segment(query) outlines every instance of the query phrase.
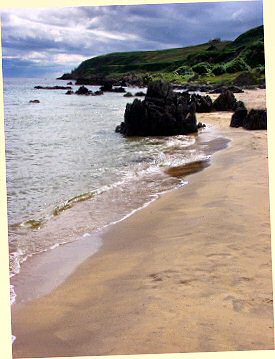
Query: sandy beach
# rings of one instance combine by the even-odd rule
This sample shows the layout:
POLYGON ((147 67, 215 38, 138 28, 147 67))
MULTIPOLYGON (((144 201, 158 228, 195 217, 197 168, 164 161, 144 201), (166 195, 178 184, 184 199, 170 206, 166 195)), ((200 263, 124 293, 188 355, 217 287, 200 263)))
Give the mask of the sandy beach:
MULTIPOLYGON (((209 167, 187 177, 188 184, 182 188, 169 192, 125 220, 112 226, 101 235, 103 245, 97 253, 80 264, 64 282, 46 296, 12 307, 13 331, 17 338, 14 344, 14 357, 37 357, 191 352, 274 349, 273 307, 268 177, 267 131, 248 131, 229 127, 231 113, 197 114, 198 120, 212 126, 218 138, 224 137, 230 140, 228 147, 214 154, 209 167)), ((248 108, 265 108, 265 90, 254 90, 236 95, 237 99, 243 100, 248 108)))

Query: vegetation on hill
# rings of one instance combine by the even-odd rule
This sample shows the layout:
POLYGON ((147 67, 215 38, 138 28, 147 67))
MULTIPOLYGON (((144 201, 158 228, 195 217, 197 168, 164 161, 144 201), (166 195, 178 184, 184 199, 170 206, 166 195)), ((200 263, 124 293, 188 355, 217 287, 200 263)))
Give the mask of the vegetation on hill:
POLYGON ((60 78, 69 79, 89 79, 97 81, 105 79, 114 80, 125 80, 133 78, 137 79, 142 83, 146 85, 150 80, 162 79, 176 83, 196 82, 207 83, 215 83, 219 82, 232 83, 242 72, 251 73, 256 84, 264 81, 265 72, 264 51, 264 39, 263 26, 259 26, 242 34, 233 41, 222 41, 219 39, 215 39, 204 44, 182 48, 154 51, 125 52, 109 54, 92 58, 82 62, 80 65, 69 74, 65 74, 60 78))

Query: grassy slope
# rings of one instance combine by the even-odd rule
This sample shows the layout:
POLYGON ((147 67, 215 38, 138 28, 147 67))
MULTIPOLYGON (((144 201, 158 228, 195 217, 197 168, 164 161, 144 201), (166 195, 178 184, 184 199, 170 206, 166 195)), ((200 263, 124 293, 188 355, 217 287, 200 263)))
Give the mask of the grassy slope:
MULTIPOLYGON (((232 72, 216 76, 211 72, 216 65, 229 67, 235 59, 242 59, 248 67, 249 71, 260 65, 264 65, 263 32, 263 27, 261 26, 240 35, 234 42, 225 41, 212 43, 207 43, 189 47, 164 50, 114 53, 96 57, 82 62, 71 74, 73 78, 90 78, 94 76, 101 76, 107 78, 120 78, 125 75, 131 73, 140 76, 148 76, 152 79, 161 78, 176 82, 185 82, 189 80, 199 80, 203 82, 232 81, 243 69, 237 69, 232 72), (197 74, 192 68, 195 64, 207 62, 208 69, 207 73, 201 74, 197 74)), ((260 73, 256 75, 261 78, 264 76, 260 73)))

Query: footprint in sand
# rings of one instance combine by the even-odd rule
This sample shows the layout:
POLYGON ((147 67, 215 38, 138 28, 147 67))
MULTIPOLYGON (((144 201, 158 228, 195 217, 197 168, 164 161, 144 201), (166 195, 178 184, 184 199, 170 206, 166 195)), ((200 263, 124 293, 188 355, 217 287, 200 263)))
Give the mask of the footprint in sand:
POLYGON ((189 285, 193 282, 197 281, 197 279, 195 278, 182 278, 182 273, 177 271, 171 270, 160 271, 162 272, 153 273, 149 274, 148 279, 147 277, 147 282, 146 286, 148 286, 152 288, 158 288, 161 286, 174 286, 178 288, 179 284, 184 286, 189 285), (149 278, 149 283, 148 281, 149 278))
POLYGON ((229 295, 224 298, 224 301, 231 302, 233 310, 237 312, 250 312, 251 309, 253 304, 251 302, 254 300, 247 300, 234 297, 234 296, 229 295))

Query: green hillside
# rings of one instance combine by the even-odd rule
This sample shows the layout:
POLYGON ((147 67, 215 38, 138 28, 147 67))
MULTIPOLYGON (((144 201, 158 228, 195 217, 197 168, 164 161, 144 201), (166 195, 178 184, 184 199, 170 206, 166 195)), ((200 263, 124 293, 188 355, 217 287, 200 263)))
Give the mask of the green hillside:
POLYGON ((251 72, 255 78, 255 81, 261 81, 264 77, 264 39, 263 26, 261 26, 250 30, 242 34, 233 41, 222 41, 216 39, 204 44, 182 48, 154 51, 125 52, 113 53, 89 59, 83 62, 74 70, 69 74, 64 74, 62 78, 67 79, 112 79, 116 80, 135 75, 145 83, 152 79, 157 79, 161 78, 170 81, 181 83, 188 81, 212 82, 223 81, 230 82, 243 71, 251 72))

